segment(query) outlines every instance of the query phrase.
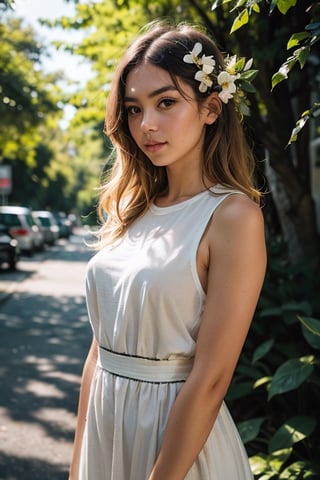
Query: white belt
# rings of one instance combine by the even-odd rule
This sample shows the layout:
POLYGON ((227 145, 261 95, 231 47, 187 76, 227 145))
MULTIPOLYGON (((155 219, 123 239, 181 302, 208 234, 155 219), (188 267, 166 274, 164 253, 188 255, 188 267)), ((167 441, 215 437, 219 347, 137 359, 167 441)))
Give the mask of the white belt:
POLYGON ((193 363, 193 358, 182 358, 166 360, 162 360, 152 359, 124 354, 116 353, 99 346, 99 350, 98 365, 106 371, 114 375, 138 381, 153 383, 167 383, 184 382, 190 373, 193 363))

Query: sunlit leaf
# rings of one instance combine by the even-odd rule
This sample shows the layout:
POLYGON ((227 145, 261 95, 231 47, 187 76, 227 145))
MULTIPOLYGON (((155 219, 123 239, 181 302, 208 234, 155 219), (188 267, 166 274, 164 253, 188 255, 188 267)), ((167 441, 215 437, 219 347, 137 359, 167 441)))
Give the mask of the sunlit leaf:
MULTIPOLYGON (((275 3, 279 11, 284 15, 286 15, 286 14, 290 8, 295 6, 297 2, 297 0, 274 0, 276 1, 271 4, 275 3)), ((271 12, 271 7, 270 10, 271 12)))
POLYGON ((296 122, 296 125, 294 129, 292 130, 290 138, 288 144, 289 145, 293 142, 297 140, 297 137, 299 133, 305 125, 309 119, 311 117, 308 115, 306 115, 302 117, 296 122))
POLYGON ((287 44, 287 48, 288 50, 294 47, 295 47, 301 43, 301 41, 305 40, 306 38, 310 37, 310 34, 307 32, 298 32, 300 33, 296 33, 291 36, 287 44))
POLYGON ((288 76, 287 73, 284 73, 279 71, 273 75, 272 78, 272 90, 273 90, 275 86, 279 84, 281 82, 287 79, 288 76))
POLYGON ((274 471, 279 472, 281 469, 283 465, 290 456, 292 452, 292 448, 285 448, 272 452, 272 453, 268 458, 268 464, 271 466, 274 471))
POLYGON ((307 356, 294 359, 291 359, 287 361, 279 367, 272 378, 269 393, 269 400, 274 396, 293 390, 299 387, 312 373, 314 369, 313 365, 314 361, 314 356, 307 356))
POLYGON ((309 466, 307 462, 302 461, 298 461, 293 463, 283 470, 279 476, 279 480, 288 480, 301 479, 305 480, 311 478, 316 479, 315 475, 319 473, 319 469, 317 472, 312 465, 309 466))
POLYGON ((310 52, 310 47, 301 47, 301 48, 295 51, 294 54, 297 58, 299 62, 300 66, 300 68, 303 68, 306 62, 310 52))
POLYGON ((253 8, 253 9, 256 13, 260 13, 260 8, 258 4, 259 3, 254 3, 253 8))
POLYGON ((264 376, 266 377, 262 377, 257 380, 256 381, 253 386, 254 390, 255 389, 265 384, 268 384, 271 380, 272 377, 268 376, 264 376))
POLYGON ((244 25, 248 23, 249 19, 248 9, 244 9, 235 19, 231 28, 230 33, 232 33, 240 28, 244 25))
POLYGON ((292 447, 292 445, 302 440, 308 436, 313 432, 317 422, 314 417, 306 416, 296 416, 286 421, 276 432, 271 439, 269 443, 269 453, 285 448, 292 447))
POLYGON ((253 475, 258 475, 266 471, 267 467, 267 459, 266 455, 262 454, 258 455, 256 455, 249 458, 250 465, 253 473, 255 474, 253 475))

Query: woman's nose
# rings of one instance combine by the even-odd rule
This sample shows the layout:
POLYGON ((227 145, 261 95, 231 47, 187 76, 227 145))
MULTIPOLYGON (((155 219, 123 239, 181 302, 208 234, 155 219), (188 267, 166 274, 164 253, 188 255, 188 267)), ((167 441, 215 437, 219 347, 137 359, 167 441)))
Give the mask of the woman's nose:
POLYGON ((157 129, 157 124, 156 115, 154 112, 146 111, 145 111, 143 115, 142 121, 141 124, 141 128, 144 133, 146 133, 150 131, 156 131, 157 129))

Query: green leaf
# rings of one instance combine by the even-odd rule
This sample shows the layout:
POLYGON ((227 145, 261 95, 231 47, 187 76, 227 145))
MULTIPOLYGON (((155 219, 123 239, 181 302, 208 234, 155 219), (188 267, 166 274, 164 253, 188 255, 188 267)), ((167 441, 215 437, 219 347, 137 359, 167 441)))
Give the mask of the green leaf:
POLYGON ((278 478, 279 472, 282 467, 284 462, 289 458, 292 452, 292 448, 286 449, 275 452, 268 456, 264 454, 260 454, 249 458, 251 468, 254 475, 263 475, 259 476, 259 480, 275 479, 278 478))
POLYGON ((313 370, 314 356, 306 356, 295 359, 291 359, 287 361, 278 368, 275 374, 272 378, 269 393, 269 400, 274 396, 293 390, 297 388, 312 374, 313 370))
POLYGON ((309 466, 306 462, 300 461, 298 461, 293 463, 286 468, 281 473, 279 477, 279 480, 287 480, 302 479, 315 478, 315 475, 320 471, 316 472, 315 469, 311 466, 309 466))
POLYGON ((245 421, 241 422, 237 425, 241 438, 244 443, 245 444, 253 440, 258 436, 261 426, 264 421, 266 417, 258 417, 245 421))
POLYGON ((285 73, 278 71, 272 77, 272 91, 276 85, 283 81, 287 79, 288 76, 287 73, 285 73))
POLYGON ((300 322, 301 322, 302 332, 304 337, 308 343, 312 348, 320 350, 320 321, 313 318, 303 317, 302 317, 298 315, 297 317, 300 322))
POLYGON ((301 43, 301 41, 305 40, 306 38, 310 37, 310 34, 306 32, 300 32, 292 35, 287 43, 287 48, 288 50, 294 47, 295 47, 301 43))
POLYGON ((302 332, 305 339, 309 345, 313 348, 317 350, 320 350, 320 337, 318 336, 313 335, 311 332, 304 327, 302 327, 302 332))
POLYGON ((268 463, 272 468, 274 471, 278 473, 281 469, 283 465, 287 460, 290 456, 292 452, 292 448, 286 448, 274 452, 270 455, 268 459, 268 463))
POLYGON ((295 51, 292 56, 291 56, 282 64, 280 68, 277 73, 273 75, 272 80, 272 90, 279 83, 284 80, 288 78, 288 74, 294 66, 296 62, 302 60, 303 55, 301 53, 301 58, 299 57, 300 53, 299 51, 295 51))
POLYGON ((258 70, 247 70, 249 71, 244 71, 241 75, 241 80, 245 80, 251 82, 257 75, 258 74, 258 70))
POLYGON ((248 23, 249 19, 248 9, 245 9, 240 12, 240 13, 235 19, 233 23, 231 28, 230 33, 232 33, 240 28, 244 25, 248 23))
MULTIPOLYGON (((297 1, 298 0, 277 0, 274 2, 271 3, 276 3, 276 5, 279 11, 284 15, 286 15, 286 14, 290 8, 295 6, 297 1)), ((271 12, 271 9, 270 10, 271 12)))
POLYGON ((254 364, 259 360, 265 356, 271 349, 274 343, 274 341, 275 340, 271 339, 264 342, 254 351, 252 359, 252 363, 254 364))
POLYGON ((292 445, 302 440, 308 436, 312 433, 317 423, 315 417, 305 416, 295 416, 290 419, 283 424, 276 432, 270 440, 268 449, 270 453, 285 448, 292 447, 292 445))
POLYGON ((301 47, 301 48, 297 50, 294 52, 294 56, 296 56, 299 62, 301 70, 304 66, 310 53, 310 47, 301 47))
POLYGON ((277 4, 277 1, 279 0, 272 0, 269 11, 270 15, 272 13, 277 4))
POLYGON ((268 376, 267 376, 259 378, 255 383, 254 382, 253 389, 255 389, 265 384, 271 383, 270 382, 272 377, 268 376))
POLYGON ((224 4, 229 3, 234 0, 215 0, 212 5, 211 9, 212 11, 224 4))
POLYGON ((256 88, 250 83, 241 79, 238 83, 239 83, 241 89, 246 92, 250 93, 254 93, 256 92, 256 88))
POLYGON ((253 7, 252 7, 254 12, 259 13, 260 13, 260 8, 258 4, 259 3, 254 3, 253 7))
POLYGON ((305 26, 305 30, 306 30, 312 33, 312 35, 316 35, 316 36, 320 35, 320 22, 313 22, 305 26))
POLYGON ((249 462, 253 473, 255 474, 253 475, 258 475, 265 472, 268 467, 267 462, 267 458, 265 454, 260 454, 249 458, 249 462))
POLYGON ((293 142, 297 140, 298 133, 300 132, 307 122, 309 120, 310 116, 308 115, 303 115, 296 123, 296 125, 294 129, 292 130, 290 138, 288 144, 289 145, 293 142))
POLYGON ((312 333, 312 334, 320 337, 320 321, 314 318, 308 317, 302 317, 298 315, 297 317, 298 319, 304 327, 312 333))

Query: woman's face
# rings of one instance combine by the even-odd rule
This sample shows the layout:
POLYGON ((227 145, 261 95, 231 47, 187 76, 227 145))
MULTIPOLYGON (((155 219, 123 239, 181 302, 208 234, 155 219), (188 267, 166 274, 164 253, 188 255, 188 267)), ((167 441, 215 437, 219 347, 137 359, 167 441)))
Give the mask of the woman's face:
POLYGON ((132 70, 127 77, 125 92, 125 108, 127 112, 129 129, 132 136, 137 145, 151 161, 156 166, 170 167, 178 163, 184 164, 202 161, 202 152, 206 125, 213 122, 208 108, 200 108, 194 96, 192 88, 181 80, 180 85, 185 95, 183 97, 174 84, 168 72, 151 64, 143 63, 132 70))

